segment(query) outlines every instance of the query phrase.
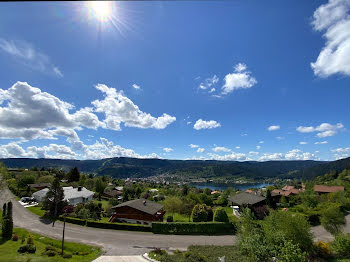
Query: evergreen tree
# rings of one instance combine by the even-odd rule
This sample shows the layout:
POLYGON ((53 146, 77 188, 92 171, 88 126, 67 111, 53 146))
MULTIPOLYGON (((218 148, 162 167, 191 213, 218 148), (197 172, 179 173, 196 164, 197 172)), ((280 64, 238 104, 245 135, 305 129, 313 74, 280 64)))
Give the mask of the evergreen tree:
POLYGON ((273 207, 273 202, 271 194, 271 190, 269 187, 266 192, 266 203, 269 207, 273 207))
MULTIPOLYGON (((55 178, 55 179, 51 185, 51 186, 44 199, 43 204, 43 209, 44 209, 48 210, 49 214, 54 220, 55 221, 62 212, 63 207, 67 204, 63 201, 64 197, 64 191, 60 184, 60 182, 59 178, 55 178)), ((53 225, 54 227, 54 223, 53 221, 53 225)))
POLYGON ((11 201, 6 204, 4 204, 3 209, 2 229, 2 237, 7 240, 7 239, 11 239, 13 232, 13 227, 12 208, 12 203, 11 201))
POLYGON ((74 182, 74 181, 78 182, 80 179, 80 173, 77 167, 75 167, 71 169, 67 175, 68 182, 74 182))

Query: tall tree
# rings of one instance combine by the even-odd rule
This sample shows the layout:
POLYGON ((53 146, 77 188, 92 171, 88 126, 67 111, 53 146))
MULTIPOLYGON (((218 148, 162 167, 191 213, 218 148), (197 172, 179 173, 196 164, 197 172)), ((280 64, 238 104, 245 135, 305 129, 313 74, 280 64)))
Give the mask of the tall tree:
POLYGON ((63 207, 67 204, 63 201, 64 197, 64 191, 60 184, 60 182, 59 178, 55 178, 48 192, 47 193, 43 202, 43 209, 49 210, 48 211, 50 215, 53 219, 53 225, 54 227, 55 221, 62 212, 63 207))
POLYGON ((67 176, 68 182, 74 182, 74 181, 78 182, 80 179, 80 173, 77 167, 72 168, 68 173, 67 176))
POLYGON ((98 193, 99 201, 101 201, 101 197, 104 192, 105 189, 107 185, 105 182, 104 183, 101 177, 100 177, 96 180, 95 187, 95 191, 98 193))
POLYGON ((12 236, 13 230, 13 226, 12 207, 12 203, 11 201, 6 204, 3 205, 3 209, 2 228, 2 237, 5 239, 10 239, 12 236))

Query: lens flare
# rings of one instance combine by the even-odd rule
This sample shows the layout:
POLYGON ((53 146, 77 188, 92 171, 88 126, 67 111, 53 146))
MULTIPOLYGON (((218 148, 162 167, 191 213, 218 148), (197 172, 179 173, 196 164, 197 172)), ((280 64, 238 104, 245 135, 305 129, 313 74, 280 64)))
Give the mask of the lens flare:
POLYGON ((109 20, 111 17, 112 11, 111 2, 107 1, 92 1, 88 2, 88 4, 89 7, 92 11, 98 20, 102 22, 109 20))

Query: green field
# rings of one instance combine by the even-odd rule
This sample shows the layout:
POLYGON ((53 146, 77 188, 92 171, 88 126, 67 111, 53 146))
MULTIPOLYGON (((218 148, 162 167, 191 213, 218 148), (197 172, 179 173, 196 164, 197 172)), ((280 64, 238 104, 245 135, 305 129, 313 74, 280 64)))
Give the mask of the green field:
POLYGON ((110 201, 104 200, 99 201, 97 200, 93 200, 94 203, 99 204, 97 203, 102 203, 102 208, 105 208, 110 205, 109 202, 110 201))
POLYGON ((56 240, 33 233, 29 232, 24 229, 17 228, 13 230, 19 237, 19 241, 11 241, 13 240, 3 241, 0 237, 0 262, 28 262, 26 261, 34 262, 59 262, 63 261, 70 262, 76 261, 81 262, 89 262, 97 258, 103 252, 97 247, 90 246, 83 244, 69 242, 65 242, 64 249, 66 254, 72 254, 76 252, 80 252, 80 255, 74 255, 69 259, 65 259, 58 255, 51 257, 41 254, 45 251, 45 247, 49 245, 60 251, 61 245, 61 240, 56 240), (21 241, 23 237, 28 237, 30 233, 33 237, 36 248, 36 254, 21 254, 17 252, 18 248, 22 246, 21 241))
POLYGON ((165 219, 169 216, 173 216, 174 222, 189 222, 189 217, 185 215, 178 213, 176 213, 166 212, 164 216, 164 220, 165 219))

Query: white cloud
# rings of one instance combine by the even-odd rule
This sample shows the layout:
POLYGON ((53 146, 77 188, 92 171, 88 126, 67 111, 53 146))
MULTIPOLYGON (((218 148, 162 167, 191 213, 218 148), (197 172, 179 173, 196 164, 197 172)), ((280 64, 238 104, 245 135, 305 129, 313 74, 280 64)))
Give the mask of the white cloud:
POLYGON ((107 128, 114 130, 121 130, 121 123, 128 127, 148 128, 163 129, 176 120, 177 118, 164 113, 162 116, 156 118, 151 115, 140 110, 138 106, 133 103, 129 98, 124 95, 122 91, 118 92, 115 88, 110 88, 103 84, 99 84, 94 87, 106 95, 103 100, 96 100, 91 103, 95 106, 95 111, 101 113, 105 115, 104 123, 107 128))
POLYGON ((330 151, 334 153, 334 158, 336 159, 340 159, 345 158, 350 156, 350 147, 346 147, 348 148, 339 148, 333 149, 330 151))
POLYGON ((221 95, 226 95, 234 91, 234 90, 250 88, 256 84, 257 80, 253 77, 249 71, 247 71, 247 68, 245 64, 240 63, 235 66, 234 71, 235 72, 227 74, 224 78, 224 85, 222 86, 222 90, 221 95))
POLYGON ((197 151, 198 153, 202 153, 206 150, 203 148, 198 148, 197 151))
POLYGON ((313 15, 313 19, 312 24, 315 31, 324 32, 323 37, 325 38, 326 42, 315 63, 310 63, 315 75, 325 77, 338 73, 350 76, 350 0, 330 0, 329 2, 317 8, 313 15))
POLYGON ((163 152, 164 151, 168 153, 173 151, 173 149, 168 147, 164 147, 166 148, 163 148, 163 152))
POLYGON ((308 142, 302 141, 298 143, 301 145, 305 145, 309 143, 308 142))
POLYGON ((316 145, 321 144, 328 144, 328 141, 322 141, 321 142, 317 142, 313 143, 316 145))
POLYGON ((267 161, 276 160, 280 160, 284 159, 284 157, 282 153, 266 153, 262 155, 259 159, 259 161, 267 161))
POLYGON ((240 149, 240 146, 237 146, 234 148, 239 149, 240 149))
POLYGON ((259 152, 254 151, 250 151, 249 154, 250 155, 256 155, 254 156, 259 155, 259 152))
POLYGON ((270 131, 275 131, 280 129, 280 125, 272 125, 268 127, 267 130, 270 131))
POLYGON ((259 144, 264 144, 264 141, 259 141, 259 144))
POLYGON ((139 85, 135 84, 134 84, 131 86, 135 89, 140 90, 141 88, 139 85))
POLYGON ((221 124, 216 121, 213 120, 207 121, 200 119, 198 119, 194 125, 194 129, 198 130, 203 129, 211 129, 219 127, 221 127, 221 124))
POLYGON ((337 123, 336 125, 332 125, 328 123, 323 123, 318 126, 315 127, 311 126, 301 126, 297 127, 296 131, 303 133, 307 133, 318 132, 316 135, 321 138, 325 137, 334 136, 340 130, 344 128, 344 125, 341 123, 337 123))
POLYGON ((210 93, 212 93, 216 91, 216 89, 215 88, 211 88, 209 92, 210 93))
POLYGON ((231 154, 223 155, 221 155, 209 153, 208 154, 212 160, 230 161, 243 161, 252 160, 243 153, 239 153, 233 152, 231 154))
POLYGON ((256 149, 259 150, 261 149, 261 146, 258 145, 257 147, 256 145, 256 149))
POLYGON ((308 152, 304 152, 298 149, 294 149, 284 153, 286 154, 280 153, 266 153, 261 156, 258 160, 261 161, 283 160, 317 160, 318 158, 315 154, 308 152))
POLYGON ((189 147, 194 148, 198 148, 199 146, 200 145, 190 144, 189 147))
POLYGON ((279 136, 278 136, 275 138, 278 140, 282 140, 286 138, 279 136))
POLYGON ((231 149, 224 147, 218 147, 218 146, 214 148, 211 149, 215 152, 230 152, 231 150, 231 149))
MULTIPOLYGON (((205 79, 205 81, 200 83, 199 86, 200 89, 205 90, 206 90, 211 87, 217 84, 219 80, 219 79, 215 74, 213 77, 205 79)), ((215 88, 210 88, 212 89, 208 92, 211 93, 215 91, 215 88), (214 89, 214 91, 211 90, 214 89)))
POLYGON ((0 50, 11 56, 18 62, 24 65, 33 70, 39 71, 45 73, 54 75, 58 77, 63 77, 63 73, 61 71, 57 66, 53 65, 49 57, 45 54, 35 49, 31 44, 24 41, 20 41, 8 40, 0 38, 0 50))

